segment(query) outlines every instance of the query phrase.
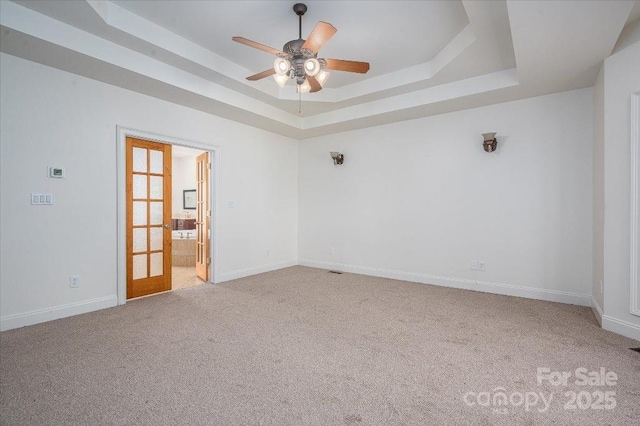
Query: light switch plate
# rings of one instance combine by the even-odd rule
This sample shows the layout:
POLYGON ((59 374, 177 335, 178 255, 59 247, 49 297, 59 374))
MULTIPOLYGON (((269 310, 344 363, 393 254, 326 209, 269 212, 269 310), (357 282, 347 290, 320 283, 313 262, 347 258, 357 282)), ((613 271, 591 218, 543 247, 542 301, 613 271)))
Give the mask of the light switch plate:
POLYGON ((34 205, 52 205, 53 203, 53 199, 52 194, 48 193, 31 193, 31 204, 34 205))

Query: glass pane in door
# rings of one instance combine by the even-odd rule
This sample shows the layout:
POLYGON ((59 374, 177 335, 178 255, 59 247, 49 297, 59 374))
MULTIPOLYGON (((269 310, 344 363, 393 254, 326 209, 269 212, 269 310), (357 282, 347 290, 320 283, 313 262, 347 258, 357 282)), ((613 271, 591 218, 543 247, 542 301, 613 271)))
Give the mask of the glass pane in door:
POLYGON ((147 251, 147 227, 143 228, 133 228, 133 253, 145 252, 147 251))
POLYGON ((147 277, 147 254, 141 254, 137 255, 133 255, 133 279, 141 279, 147 277))
POLYGON ((147 199, 147 176, 145 175, 133 174, 133 199, 147 199))
POLYGON ((143 225, 147 225, 147 201, 133 201, 133 225, 136 226, 143 225))
POLYGON ((151 150, 150 153, 151 156, 150 161, 150 173, 163 174, 164 165, 163 158, 163 151, 151 150))
POLYGON ((163 176, 150 176, 150 192, 149 199, 163 199, 163 176))
POLYGON ((133 147, 133 171, 138 172, 147 173, 147 149, 143 148, 133 147))

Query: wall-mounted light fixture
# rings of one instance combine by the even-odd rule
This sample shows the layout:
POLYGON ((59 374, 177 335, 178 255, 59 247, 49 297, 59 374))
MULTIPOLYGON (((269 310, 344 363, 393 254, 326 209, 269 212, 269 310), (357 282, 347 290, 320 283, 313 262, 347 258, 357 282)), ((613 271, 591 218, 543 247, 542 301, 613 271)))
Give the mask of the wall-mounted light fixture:
POLYGON ((485 151, 488 152, 492 152, 496 150, 497 144, 497 139, 495 138, 496 132, 490 132, 488 133, 484 133, 483 136, 484 140, 483 145, 485 151))
POLYGON ((344 155, 338 152, 330 152, 330 154, 333 160, 334 164, 335 165, 339 165, 343 164, 344 159, 344 155))

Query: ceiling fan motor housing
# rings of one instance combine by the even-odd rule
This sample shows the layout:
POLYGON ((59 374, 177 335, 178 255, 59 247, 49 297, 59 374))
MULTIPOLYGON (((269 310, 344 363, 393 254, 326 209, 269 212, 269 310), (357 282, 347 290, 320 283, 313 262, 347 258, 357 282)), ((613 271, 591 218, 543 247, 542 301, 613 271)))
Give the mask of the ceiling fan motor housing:
MULTIPOLYGON (((296 79, 298 85, 303 84, 306 78, 305 65, 305 60, 312 58, 316 58, 317 54, 310 50, 302 47, 306 41, 305 39, 298 39, 296 40, 291 40, 284 45, 282 51, 286 54, 285 56, 281 55, 280 56, 288 60, 291 65, 291 69, 289 70, 288 74, 291 79, 296 79)), ((324 64, 322 60, 321 64, 324 64)))
POLYGON ((300 54, 301 47, 303 46, 306 40, 302 39, 298 39, 296 40, 292 40, 286 43, 283 47, 283 52, 292 55, 300 54))

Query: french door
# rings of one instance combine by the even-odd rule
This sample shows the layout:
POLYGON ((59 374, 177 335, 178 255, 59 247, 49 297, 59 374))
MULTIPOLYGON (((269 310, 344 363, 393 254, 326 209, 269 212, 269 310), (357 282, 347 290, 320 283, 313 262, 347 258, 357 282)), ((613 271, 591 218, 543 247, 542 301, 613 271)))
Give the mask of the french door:
POLYGON ((196 273, 199 278, 205 281, 209 281, 210 249, 210 226, 211 208, 209 202, 209 191, 210 165, 209 153, 205 152, 197 157, 196 162, 196 173, 197 189, 196 193, 197 199, 196 218, 196 273))
POLYGON ((151 294, 171 289, 171 166, 172 162, 171 145, 126 137, 126 208, 127 284, 127 299, 151 294))

